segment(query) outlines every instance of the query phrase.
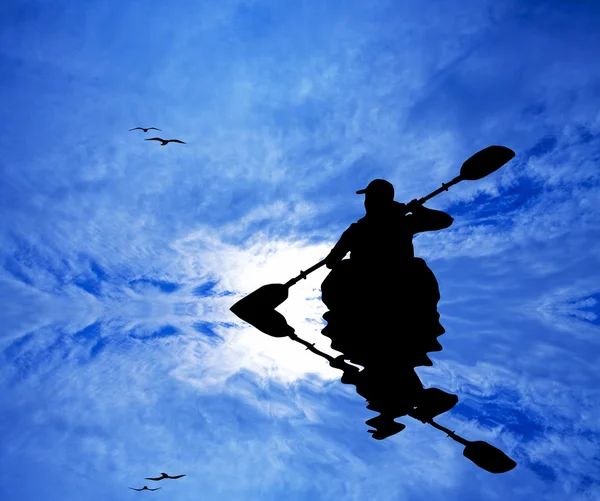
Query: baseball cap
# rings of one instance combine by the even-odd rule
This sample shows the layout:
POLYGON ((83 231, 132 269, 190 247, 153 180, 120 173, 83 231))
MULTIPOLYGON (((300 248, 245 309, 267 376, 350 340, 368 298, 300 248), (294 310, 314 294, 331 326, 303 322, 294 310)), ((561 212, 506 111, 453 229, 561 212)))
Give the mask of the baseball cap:
POLYGON ((383 198, 388 198, 393 201, 394 195, 394 189, 392 184, 382 179, 375 179, 369 183, 367 187, 361 190, 356 191, 357 194, 370 194, 377 195, 383 198))

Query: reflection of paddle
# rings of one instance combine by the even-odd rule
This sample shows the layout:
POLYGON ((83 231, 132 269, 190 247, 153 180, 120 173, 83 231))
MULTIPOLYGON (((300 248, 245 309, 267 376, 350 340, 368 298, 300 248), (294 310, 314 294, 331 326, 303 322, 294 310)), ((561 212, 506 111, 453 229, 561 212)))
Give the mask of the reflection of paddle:
MULTIPOLYGON (((284 302, 288 297, 288 289, 297 282, 325 264, 324 259, 307 270, 302 272, 296 277, 283 284, 270 284, 261 287, 233 305, 230 310, 240 318, 266 334, 276 337, 284 337, 294 332, 280 313, 276 312, 275 308, 284 302)), ((460 174, 448 183, 444 183, 441 188, 418 200, 422 204, 457 183, 464 180, 478 180, 497 170, 513 158, 516 154, 511 149, 501 146, 490 146, 475 154, 465 161, 461 167, 460 174)))
MULTIPOLYGON (((511 470, 516 466, 516 462, 509 457, 502 451, 486 442, 480 441, 470 441, 463 438, 446 428, 435 422, 432 416, 425 420, 421 419, 421 416, 417 417, 413 412, 409 412, 408 416, 430 425, 444 432, 455 441, 465 446, 463 451, 463 455, 481 468, 489 472, 498 474, 507 472, 511 470)), ((292 333, 290 336, 293 340, 302 344, 309 350, 327 360, 332 367, 342 370, 345 373, 356 375, 358 372, 358 368, 344 361, 344 356, 342 355, 335 358, 319 350, 312 344, 292 333)))
POLYGON ((488 443, 483 441, 469 441, 457 435, 453 432, 429 419, 427 423, 438 429, 447 433, 450 438, 464 445, 463 455, 481 468, 487 471, 495 474, 508 472, 514 468, 517 463, 509 457, 502 451, 488 443))

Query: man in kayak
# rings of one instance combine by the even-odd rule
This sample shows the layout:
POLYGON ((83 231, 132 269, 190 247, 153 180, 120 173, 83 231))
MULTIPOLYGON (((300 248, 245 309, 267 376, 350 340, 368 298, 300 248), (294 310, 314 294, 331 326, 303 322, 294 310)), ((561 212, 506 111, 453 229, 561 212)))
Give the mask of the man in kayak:
POLYGON ((382 439, 403 429, 404 425, 394 422, 395 418, 408 414, 424 421, 450 409, 457 403, 457 397, 433 388, 425 390, 413 369, 418 365, 433 365, 426 352, 442 350, 436 338, 444 333, 437 311, 439 288, 434 275, 422 259, 414 257, 413 236, 420 232, 441 230, 450 226, 454 218, 443 212, 425 208, 416 199, 407 204, 395 202, 393 184, 377 178, 356 194, 365 194, 366 215, 348 228, 326 258, 326 266, 332 270, 322 285, 322 299, 330 310, 323 315, 328 324, 321 332, 332 339, 332 348, 342 352, 350 361, 364 367, 362 371, 344 379, 357 387, 357 391, 369 401, 369 408, 382 414, 366 422, 377 429, 371 430, 373 438, 382 439), (349 251, 350 259, 343 259, 349 251))

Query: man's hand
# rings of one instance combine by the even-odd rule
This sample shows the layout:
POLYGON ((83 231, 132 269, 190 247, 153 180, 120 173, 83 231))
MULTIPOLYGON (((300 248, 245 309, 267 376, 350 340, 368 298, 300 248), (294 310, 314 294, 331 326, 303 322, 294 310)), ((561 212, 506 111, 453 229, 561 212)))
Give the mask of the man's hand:
POLYGON ((419 210, 423 208, 422 203, 421 205, 417 199, 413 199, 408 203, 406 207, 408 212, 414 213, 419 211, 419 210))
POLYGON ((328 256, 325 261, 325 266, 329 269, 333 269, 340 261, 336 259, 332 258, 328 256))
POLYGON ((394 201, 394 203, 401 213, 402 215, 406 215, 408 211, 407 206, 406 204, 400 202, 394 201))
POLYGON ((325 266, 329 269, 333 269, 339 261, 340 260, 339 256, 335 255, 337 254, 332 251, 326 256, 325 261, 325 266))

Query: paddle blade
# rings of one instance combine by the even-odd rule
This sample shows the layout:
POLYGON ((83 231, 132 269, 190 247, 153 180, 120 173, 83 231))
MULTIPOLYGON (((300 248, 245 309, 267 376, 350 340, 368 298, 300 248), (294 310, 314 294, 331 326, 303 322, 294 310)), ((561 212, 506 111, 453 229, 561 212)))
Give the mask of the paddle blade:
POLYGON ((462 454, 478 466, 490 472, 495 474, 507 472, 513 469, 517 463, 510 458, 503 452, 490 444, 482 441, 476 441, 468 443, 462 454))
POLYGON ((511 160, 515 156, 515 152, 509 148, 502 146, 490 146, 475 154, 465 161, 462 166, 460 172, 460 177, 465 180, 478 180, 488 175, 497 170, 511 160))
POLYGON ((245 321, 264 333, 276 337, 284 337, 294 333, 294 329, 288 325, 285 319, 275 308, 285 301, 288 296, 288 288, 282 284, 270 284, 261 287, 233 305, 230 309, 236 316, 245 321))

